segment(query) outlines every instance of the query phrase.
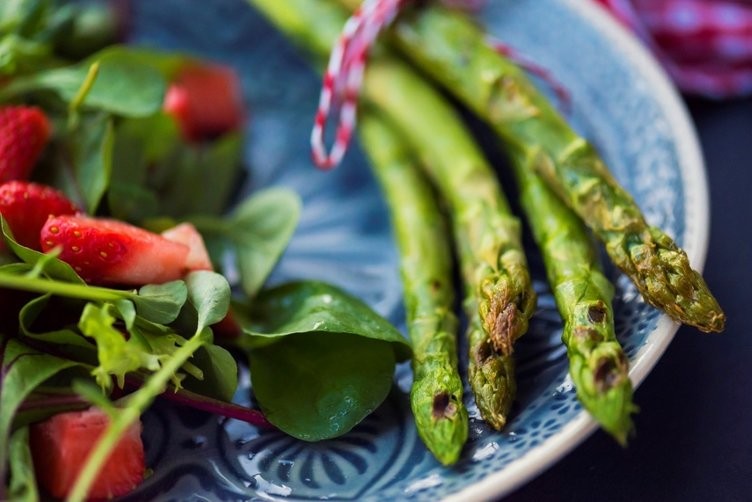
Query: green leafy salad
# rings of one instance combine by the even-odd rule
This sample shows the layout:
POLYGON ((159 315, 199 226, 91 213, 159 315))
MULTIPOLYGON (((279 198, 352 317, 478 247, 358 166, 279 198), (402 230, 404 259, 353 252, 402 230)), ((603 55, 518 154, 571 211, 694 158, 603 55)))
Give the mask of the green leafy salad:
POLYGON ((302 206, 297 195, 275 187, 236 202, 235 188, 243 181, 242 151, 243 125, 248 117, 236 75, 227 67, 187 56, 116 45, 117 16, 103 4, 72 4, 42 0, 8 0, 0 2, 0 362, 0 499, 33 501, 45 496, 75 500, 108 498, 131 492, 148 473, 140 437, 140 417, 156 398, 247 421, 261 427, 274 427, 301 440, 316 441, 344 434, 383 402, 392 384, 395 364, 410 357, 411 348, 399 332, 362 302, 330 284, 303 281, 265 288, 266 281, 294 232, 302 206), (258 411, 231 403, 238 384, 238 364, 249 364, 258 411))

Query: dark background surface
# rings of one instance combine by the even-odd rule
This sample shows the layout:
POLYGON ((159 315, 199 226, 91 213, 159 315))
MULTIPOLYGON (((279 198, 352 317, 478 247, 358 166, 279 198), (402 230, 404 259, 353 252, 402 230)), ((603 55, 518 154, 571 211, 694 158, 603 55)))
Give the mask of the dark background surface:
POLYGON ((691 501, 695 500, 752 501, 752 99, 717 102, 688 98, 687 104, 697 129, 705 158, 710 192, 711 222, 709 248, 703 275, 727 314, 727 327, 722 335, 708 335, 691 328, 682 327, 659 362, 637 391, 634 399, 641 410, 635 419, 636 435, 625 450, 600 430, 547 471, 509 496, 509 502, 633 500, 638 501, 691 501))

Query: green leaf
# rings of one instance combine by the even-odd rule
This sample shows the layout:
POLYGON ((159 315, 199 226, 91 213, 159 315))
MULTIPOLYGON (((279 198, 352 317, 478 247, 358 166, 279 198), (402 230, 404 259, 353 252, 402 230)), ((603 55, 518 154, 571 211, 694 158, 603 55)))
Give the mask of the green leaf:
POLYGON ((32 331, 31 326, 39 317, 47 306, 51 298, 51 294, 45 294, 30 301, 22 308, 19 315, 21 332, 27 337, 48 343, 52 343, 61 345, 68 349, 75 347, 82 349, 88 353, 94 349, 93 345, 79 334, 71 329, 61 327, 61 329, 42 333, 32 331))
POLYGON ((203 371, 203 379, 199 380, 187 376, 182 383, 184 387, 190 391, 224 401, 231 402, 238 386, 238 371, 237 364, 233 356, 225 349, 217 345, 207 344, 195 353, 192 362, 203 371))
POLYGON ((267 419, 286 433, 306 441, 316 441, 336 437, 346 433, 381 404, 391 388, 395 363, 394 352, 388 344, 376 340, 339 333, 320 333, 290 335, 277 343, 250 351, 253 391, 267 419))
POLYGON ((221 220, 205 218, 192 220, 205 238, 210 249, 223 249, 229 246, 235 253, 243 291, 250 297, 254 296, 263 285, 287 246, 298 223, 301 206, 300 198, 293 192, 286 189, 274 188, 257 193, 239 205, 227 219, 221 220))
POLYGON ((3 0, 0 4, 0 33, 5 34, 13 31, 17 31, 23 35, 32 35, 46 20, 50 6, 50 0, 3 0))
POLYGON ((230 287, 224 276, 210 271, 196 271, 187 275, 185 281, 188 291, 189 300, 196 310, 198 315, 196 333, 200 332, 205 328, 224 319, 228 312, 230 301, 230 287))
POLYGON ((78 131, 75 151, 74 168, 76 179, 77 193, 83 194, 86 209, 89 214, 95 213, 101 199, 109 186, 112 167, 112 160, 114 140, 114 129, 112 117, 102 116, 91 120, 84 121, 78 131))
POLYGON ((156 168, 164 181, 158 184, 153 184, 160 194, 160 206, 162 214, 177 217, 196 215, 219 215, 226 209, 239 180, 242 163, 242 153, 243 139, 241 132, 227 133, 215 141, 195 145, 186 145, 180 140, 177 148, 158 161, 156 168), (211 179, 212 190, 207 190, 205 185, 207 178, 211 179))
POLYGON ((238 183, 242 166, 242 134, 238 132, 225 134, 214 141, 197 144, 186 143, 173 117, 162 112, 148 117, 127 119, 119 123, 116 134, 112 181, 108 202, 113 214, 120 218, 140 222, 145 219, 162 216, 184 219, 194 215, 218 215, 225 211, 238 183), (211 190, 206 189, 206 179, 211 179, 211 190))
POLYGON ((55 357, 35 351, 12 339, 7 341, 2 362, 2 368, 3 376, 0 389, 0 471, 2 471, 6 463, 6 455, 11 425, 16 411, 25 398, 37 387, 62 370, 75 366, 76 362, 55 357))
POLYGON ((83 398, 92 405, 100 409, 110 416, 114 416, 115 408, 112 403, 102 389, 89 380, 76 379, 71 383, 71 388, 75 393, 83 398))
MULTIPOLYGON (((24 38, 15 34, 9 34, 0 38, 0 75, 14 75, 34 71, 41 67, 51 64, 53 57, 48 44, 24 38)), ((0 90, 0 97, 2 93, 0 90)))
POLYGON ((83 334, 96 340, 99 364, 92 373, 99 385, 104 389, 109 390, 112 386, 111 377, 115 377, 119 387, 123 387, 125 374, 144 368, 154 372, 160 368, 158 357, 148 352, 148 347, 144 347, 138 338, 134 337, 127 339, 123 333, 114 328, 115 317, 111 315, 107 305, 101 307, 89 302, 84 308, 79 324, 79 328, 83 334))
POLYGON ((85 79, 90 67, 94 62, 99 61, 100 65, 97 78, 83 102, 83 106, 127 117, 141 117, 151 115, 161 109, 166 88, 166 81, 158 69, 142 60, 136 51, 122 46, 112 46, 101 51, 81 62, 71 66, 42 71, 15 79, 1 92, 6 97, 29 91, 46 90, 55 92, 66 102, 73 100, 85 79))
POLYGON ((160 213, 160 196, 157 188, 172 181, 182 184, 179 178, 172 179, 167 175, 162 174, 163 166, 172 167, 166 158, 172 151, 181 147, 180 133, 175 120, 163 113, 157 113, 148 117, 126 119, 119 123, 117 127, 113 157, 111 186, 107 196, 109 208, 114 218, 138 222, 160 213))
POLYGON ((35 502, 39 500, 39 495, 34 470, 33 461, 29 444, 29 431, 28 427, 23 427, 15 431, 11 437, 9 447, 10 482, 9 493, 9 499, 18 502, 35 502))
POLYGON ((247 295, 252 296, 259 290, 274 267, 282 253, 286 248, 299 220, 301 205, 300 199, 294 192, 284 189, 275 188, 266 190, 257 194, 238 206, 232 214, 231 223, 242 286, 247 295))
POLYGON ((387 342, 393 347, 398 362, 410 358, 411 350, 408 342, 395 327, 376 313, 363 302, 334 286, 316 281, 302 281, 285 284, 262 292, 252 305, 253 319, 255 325, 251 334, 251 343, 267 343, 272 339, 298 333, 315 333, 319 332, 346 333, 387 342))
POLYGON ((391 386, 396 361, 408 358, 411 352, 409 344, 396 329, 362 302, 331 285, 312 281, 287 284, 260 293, 251 306, 250 316, 253 320, 253 330, 247 330, 239 344, 249 350, 252 386, 258 401, 269 421, 290 435, 309 441, 320 440, 344 434, 371 412, 384 400, 391 386))
POLYGON ((170 81, 174 79, 175 75, 181 68, 198 60, 187 55, 174 52, 168 52, 142 47, 129 47, 127 49, 132 56, 142 62, 151 66, 160 72, 166 81, 170 81))
POLYGON ((122 319, 125 323, 126 329, 130 331, 133 327, 135 323, 136 317, 136 311, 134 303, 129 300, 123 299, 114 301, 113 304, 122 319))
POLYGON ((139 223, 146 219, 159 213, 159 206, 158 195, 153 191, 143 186, 134 183, 126 182, 115 182, 113 181, 107 193, 107 203, 112 217, 119 220, 139 223))
POLYGON ((188 292, 185 282, 179 280, 157 285, 148 285, 144 286, 139 290, 138 294, 130 299, 135 303, 137 314, 153 322, 161 324, 168 324, 176 319, 187 298, 188 292))

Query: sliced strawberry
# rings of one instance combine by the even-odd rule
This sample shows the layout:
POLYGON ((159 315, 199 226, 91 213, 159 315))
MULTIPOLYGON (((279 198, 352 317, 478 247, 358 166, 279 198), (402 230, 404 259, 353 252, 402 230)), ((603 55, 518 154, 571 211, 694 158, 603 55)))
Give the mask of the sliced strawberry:
POLYGON ((40 250, 40 232, 44 224, 50 216, 75 214, 79 209, 60 192, 48 186, 22 181, 12 181, 0 185, 0 212, 8 224, 17 242, 27 247, 40 250))
POLYGON ((186 245, 190 250, 186 260, 185 266, 188 271, 209 270, 213 270, 213 266, 211 261, 202 236, 191 223, 182 223, 161 233, 164 238, 174 242, 186 245))
MULTIPOLYGON (((62 499, 68 495, 87 457, 108 424, 109 418, 104 412, 93 407, 83 411, 61 413, 30 427, 30 443, 37 478, 41 486, 53 497, 62 499)), ((120 440, 107 461, 102 467, 89 493, 89 499, 107 499, 123 495, 131 491, 143 481, 145 469, 144 450, 141 438, 141 423, 139 422, 129 428, 120 440)))
POLYGON ((176 119, 185 138, 190 141, 198 141, 216 138, 225 133, 239 129, 244 121, 245 112, 240 83, 237 75, 231 68, 223 66, 191 64, 181 69, 167 91, 164 104, 164 110, 176 119))
POLYGON ((109 219, 80 216, 59 216, 48 219, 41 231, 41 243, 43 252, 47 252, 58 246, 62 248, 59 258, 68 263, 89 283, 133 285, 156 284, 179 279, 186 273, 186 261, 190 251, 186 245, 168 240, 159 235, 126 223, 109 219))
POLYGON ((0 183, 15 180, 27 180, 49 138, 51 131, 50 123, 46 116, 39 108, 23 106, 5 106, 0 108, 0 183))

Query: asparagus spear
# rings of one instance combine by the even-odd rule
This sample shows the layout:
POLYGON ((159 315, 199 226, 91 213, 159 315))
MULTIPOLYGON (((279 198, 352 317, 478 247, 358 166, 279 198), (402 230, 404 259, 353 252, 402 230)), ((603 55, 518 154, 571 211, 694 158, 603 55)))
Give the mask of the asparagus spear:
MULTIPOLYGON (((534 310, 535 298, 520 241, 519 222, 510 212, 493 172, 452 109, 437 92, 404 64, 384 58, 373 57, 365 76, 365 97, 380 108, 420 155, 423 165, 451 207, 454 230, 466 285, 470 353, 469 380, 483 418, 498 429, 505 424, 515 390, 512 357, 513 342, 527 330, 528 321, 534 310)), ((325 2, 314 0, 292 0, 282 3, 275 0, 248 0, 284 31, 310 49, 327 55, 345 21, 345 15, 325 2)))
POLYGON ((522 206, 544 260, 548 278, 564 323, 562 339, 567 348, 571 376, 581 403, 599 423, 621 443, 625 444, 632 425, 630 414, 636 410, 632 400, 632 386, 628 374, 628 361, 614 333, 612 302, 614 288, 600 270, 593 246, 586 229, 578 218, 545 184, 526 164, 534 159, 516 156, 511 161, 519 189, 522 206))
POLYGON ((458 325, 453 309, 453 287, 451 279, 451 252, 443 219, 431 188, 412 159, 409 151, 389 125, 374 112, 364 112, 361 119, 360 135, 390 209, 392 224, 401 256, 401 270, 409 332, 414 354, 412 363, 414 379, 410 395, 412 409, 419 434, 428 448, 441 463, 449 465, 457 461, 468 434, 468 416, 462 400, 462 384, 457 367, 456 333, 458 325))
POLYGON ((515 394, 514 366, 512 356, 514 342, 526 331, 535 307, 535 298, 521 242, 519 221, 511 212, 494 173, 453 109, 438 92, 404 64, 384 57, 372 60, 366 73, 364 95, 370 103, 379 107, 397 126, 420 155, 427 171, 449 204, 466 288, 465 310, 467 314, 469 350, 468 377, 483 418, 498 430, 504 426, 515 394))
MULTIPOLYGON (((393 39, 407 57, 439 82, 492 126, 513 153, 533 159, 529 164, 570 207, 575 211, 603 242, 611 259, 633 281, 648 303, 663 310, 675 320, 708 332, 716 332, 724 329, 725 316, 700 274, 692 269, 685 252, 668 236, 658 228, 648 225, 634 200, 618 183, 590 144, 570 128, 566 122, 516 65, 488 45, 481 30, 466 17, 436 5, 421 5, 405 13, 393 30, 393 39)), ((356 0, 339 0, 352 7, 356 0)))

